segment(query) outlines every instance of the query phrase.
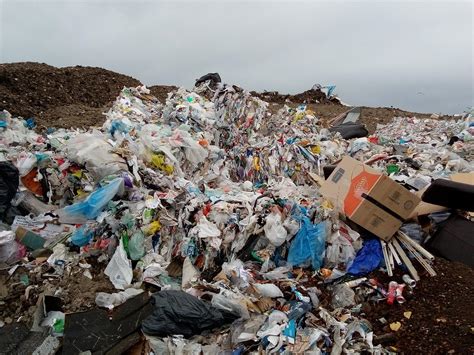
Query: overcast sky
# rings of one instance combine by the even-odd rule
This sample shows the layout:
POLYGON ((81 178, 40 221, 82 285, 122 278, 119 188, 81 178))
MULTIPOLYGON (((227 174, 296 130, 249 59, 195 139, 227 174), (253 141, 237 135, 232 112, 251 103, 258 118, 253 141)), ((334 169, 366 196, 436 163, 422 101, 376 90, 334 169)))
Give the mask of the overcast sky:
POLYGON ((133 76, 146 84, 175 84, 191 88, 196 78, 208 72, 219 72, 224 82, 236 84, 250 90, 272 90, 295 93, 308 89, 315 83, 336 85, 336 93, 345 101, 353 105, 392 106, 423 112, 459 113, 473 104, 473 6, 471 1, 416 2, 400 1, 313 1, 309 2, 205 1, 135 1, 90 0, 34 1, 0 0, 0 62, 36 61, 58 66, 85 65, 102 67, 133 76))

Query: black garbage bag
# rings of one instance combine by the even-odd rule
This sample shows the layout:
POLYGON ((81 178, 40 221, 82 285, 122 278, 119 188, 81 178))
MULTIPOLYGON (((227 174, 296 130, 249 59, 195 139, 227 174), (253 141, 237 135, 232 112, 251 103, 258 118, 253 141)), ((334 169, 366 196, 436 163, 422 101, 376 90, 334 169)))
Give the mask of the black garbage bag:
POLYGON ((466 184, 444 179, 437 179, 426 189, 422 196, 422 201, 450 208, 468 211, 474 211, 474 185, 466 184))
POLYGON ((219 74, 217 73, 209 73, 205 75, 196 80, 195 86, 197 86, 202 83, 207 81, 210 80, 213 85, 214 85, 221 82, 221 78, 219 74))
POLYGON ((212 306, 212 305, 182 291, 170 290, 156 292, 152 297, 151 302, 153 306, 153 313, 142 322, 142 329, 145 334, 161 336, 173 335, 182 335, 186 337, 201 333, 203 330, 215 328, 230 323, 239 317, 238 315, 220 310, 212 306))
POLYGON ((344 139, 348 139, 364 137, 368 136, 368 131, 365 127, 365 125, 359 123, 347 122, 334 127, 328 129, 332 132, 339 132, 342 136, 344 139))
POLYGON ((427 249, 433 253, 449 260, 461 262, 474 268, 474 223, 456 214, 455 214, 441 224, 436 232, 426 245, 427 249))
POLYGON ((10 206, 11 201, 15 195, 17 191, 19 184, 19 172, 17 168, 11 163, 7 161, 2 161, 0 164, 0 221, 5 217, 6 212, 10 206))

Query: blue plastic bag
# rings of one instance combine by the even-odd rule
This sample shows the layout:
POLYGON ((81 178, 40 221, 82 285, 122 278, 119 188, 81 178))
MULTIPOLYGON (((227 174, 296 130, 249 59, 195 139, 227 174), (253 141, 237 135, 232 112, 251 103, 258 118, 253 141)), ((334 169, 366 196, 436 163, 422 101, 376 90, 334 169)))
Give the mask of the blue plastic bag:
POLYGON ((297 216, 293 216, 301 221, 301 225, 300 229, 292 241, 289 249, 287 262, 293 266, 303 265, 310 262, 314 270, 319 269, 321 266, 325 249, 325 242, 326 238, 325 233, 325 221, 318 224, 313 224, 305 214, 306 210, 300 208, 301 215, 297 216))
POLYGON ((123 178, 117 178, 109 183, 109 184, 98 189, 90 194, 85 200, 66 207, 60 212, 58 211, 62 220, 66 220, 71 221, 75 219, 84 219, 91 220, 96 218, 108 203, 119 191, 123 186, 123 178))
POLYGON ((36 127, 36 123, 34 118, 33 117, 31 118, 26 119, 25 124, 25 125, 28 129, 32 129, 36 127))
POLYGON ((114 136, 116 132, 123 133, 127 133, 130 131, 130 127, 126 124, 123 122, 119 120, 115 120, 113 121, 112 122, 109 131, 112 136, 114 136))
POLYGON ((328 85, 330 86, 326 86, 327 90, 328 90, 327 95, 327 97, 331 97, 334 90, 335 90, 336 86, 334 85, 328 85))
POLYGON ((72 234, 71 239, 72 243, 75 245, 80 247, 88 244, 93 237, 94 235, 94 231, 88 228, 84 225, 78 229, 72 234))
POLYGON ((358 251, 354 260, 347 270, 349 274, 356 275, 365 275, 379 267, 380 264, 383 259, 382 247, 379 239, 365 239, 362 248, 358 251))

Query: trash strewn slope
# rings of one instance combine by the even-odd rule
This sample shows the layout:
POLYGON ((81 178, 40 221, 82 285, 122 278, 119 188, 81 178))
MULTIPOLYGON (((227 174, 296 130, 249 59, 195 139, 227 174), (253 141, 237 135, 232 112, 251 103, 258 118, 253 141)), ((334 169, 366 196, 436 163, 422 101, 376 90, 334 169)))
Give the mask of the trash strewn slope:
POLYGON ((443 247, 446 240, 462 249, 471 247, 458 231, 450 240, 451 228, 472 228, 472 202, 446 197, 446 191, 472 195, 474 128, 471 113, 458 116, 455 121, 398 116, 369 135, 362 122, 363 110, 322 120, 310 105, 282 106, 274 113, 269 103, 238 87, 220 83, 212 87, 203 83, 192 90, 173 89, 163 102, 144 86, 124 87, 106 112, 105 122, 85 129, 48 127, 38 134, 36 119, 21 119, 3 110, 0 116, 1 203, 0 246, 1 278, 0 335, 22 326, 22 339, 5 339, 2 348, 20 352, 25 339, 64 353, 94 352, 122 352, 135 345, 143 353, 217 353, 221 351, 241 353, 265 353, 421 352, 431 348, 437 352, 468 352, 473 350, 471 317, 458 296, 447 308, 451 291, 472 292, 472 268, 443 260, 442 256, 470 264, 472 257, 443 247), (431 322, 436 329, 435 341, 425 336, 431 322), (439 206, 424 203, 434 198, 439 206), (426 304, 437 308, 431 314, 426 304))

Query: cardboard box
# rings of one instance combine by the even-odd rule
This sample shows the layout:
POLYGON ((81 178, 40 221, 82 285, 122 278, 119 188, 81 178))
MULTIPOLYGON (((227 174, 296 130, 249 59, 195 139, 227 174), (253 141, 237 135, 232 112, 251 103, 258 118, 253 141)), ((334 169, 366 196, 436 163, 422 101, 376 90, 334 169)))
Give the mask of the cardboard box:
POLYGON ((350 157, 344 157, 333 172, 321 187, 320 193, 334 205, 339 211, 343 213, 352 221, 384 240, 388 240, 395 234, 402 224, 410 215, 420 201, 420 198, 392 180, 387 176, 364 164, 350 157))

